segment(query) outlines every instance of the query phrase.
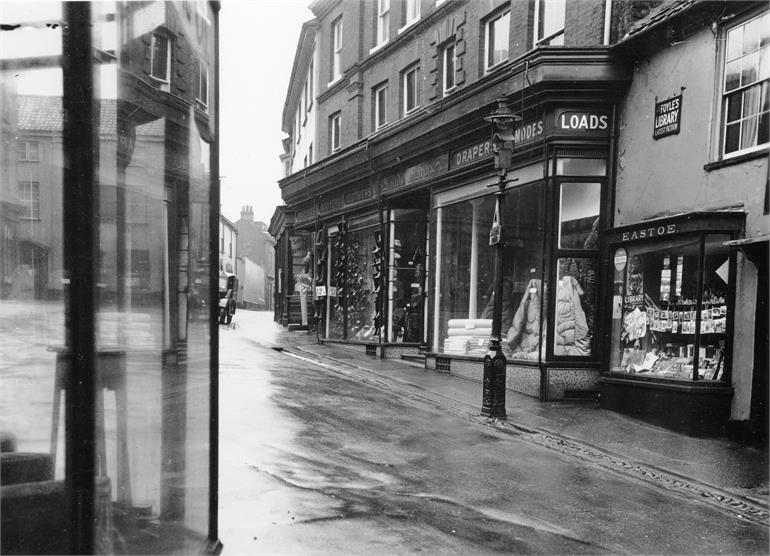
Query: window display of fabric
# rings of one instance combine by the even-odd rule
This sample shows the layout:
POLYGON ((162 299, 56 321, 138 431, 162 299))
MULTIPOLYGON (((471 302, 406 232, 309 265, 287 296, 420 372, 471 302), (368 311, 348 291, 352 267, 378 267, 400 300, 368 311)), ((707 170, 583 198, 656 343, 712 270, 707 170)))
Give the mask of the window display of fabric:
POLYGON ((443 344, 444 349, 444 353, 464 355, 485 355, 489 347, 489 339, 492 329, 492 319, 450 319, 447 324, 448 330, 448 335, 443 344))
POLYGON ((575 356, 590 355, 590 335, 584 311, 581 304, 581 296, 584 292, 576 279, 571 276, 564 276, 558 281, 556 296, 555 323, 555 334, 554 355, 566 355, 575 356))
POLYGON ((507 344, 512 353, 512 357, 526 359, 538 359, 538 350, 541 344, 541 327, 542 281, 538 279, 531 279, 527 285, 524 295, 514 316, 506 337, 507 344))

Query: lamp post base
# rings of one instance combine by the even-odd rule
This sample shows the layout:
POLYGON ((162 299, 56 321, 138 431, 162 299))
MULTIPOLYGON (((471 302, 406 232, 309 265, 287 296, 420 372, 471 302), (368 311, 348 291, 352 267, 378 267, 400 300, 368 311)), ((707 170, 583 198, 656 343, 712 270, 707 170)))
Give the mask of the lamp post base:
POLYGON ((481 413, 486 416, 502 420, 507 420, 505 405, 506 374, 507 360, 500 347, 496 349, 493 346, 484 358, 483 379, 483 396, 481 413))

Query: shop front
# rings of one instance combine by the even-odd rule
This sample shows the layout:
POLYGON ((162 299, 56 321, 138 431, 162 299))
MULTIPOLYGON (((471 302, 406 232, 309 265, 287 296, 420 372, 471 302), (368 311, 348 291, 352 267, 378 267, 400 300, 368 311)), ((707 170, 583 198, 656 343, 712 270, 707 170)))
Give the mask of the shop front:
POLYGON ((492 325, 495 252, 489 236, 493 222, 504 221, 502 261, 503 266, 502 323, 503 352, 508 360, 507 387, 543 399, 593 396, 598 389, 600 336, 597 326, 599 279, 599 231, 607 220, 611 112, 611 107, 585 106, 550 106, 541 117, 525 119, 516 132, 513 166, 507 173, 503 215, 496 215, 494 191, 499 181, 490 164, 493 154, 489 139, 463 146, 450 153, 450 176, 465 175, 465 180, 450 179, 433 189, 431 200, 431 247, 435 257, 432 269, 428 367, 480 381, 483 358, 488 351, 492 325))
POLYGON ((688 434, 699 436, 722 434, 729 418, 733 392, 731 382, 733 323, 735 309, 736 255, 729 245, 743 230, 745 216, 744 212, 715 212, 711 213, 694 213, 615 228, 606 232, 607 260, 607 284, 612 280, 612 288, 608 290, 608 342, 606 348, 607 372, 601 379, 601 406, 688 434))

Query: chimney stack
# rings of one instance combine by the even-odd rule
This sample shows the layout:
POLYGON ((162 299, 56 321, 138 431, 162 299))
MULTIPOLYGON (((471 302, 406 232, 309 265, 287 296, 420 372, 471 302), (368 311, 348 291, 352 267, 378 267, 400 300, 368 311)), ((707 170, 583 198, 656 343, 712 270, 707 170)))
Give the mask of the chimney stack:
POLYGON ((249 205, 245 206, 243 206, 241 213, 241 219, 244 220, 251 222, 254 220, 253 207, 249 205))

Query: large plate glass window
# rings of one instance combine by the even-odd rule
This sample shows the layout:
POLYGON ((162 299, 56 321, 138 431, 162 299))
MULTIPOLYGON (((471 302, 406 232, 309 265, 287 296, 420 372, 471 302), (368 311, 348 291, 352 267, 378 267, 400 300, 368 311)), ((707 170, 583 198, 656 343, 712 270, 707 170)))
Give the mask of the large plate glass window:
MULTIPOLYGON (((494 214, 494 196, 489 194, 438 207, 435 212, 437 256, 436 269, 437 294, 436 299, 437 314, 434 335, 434 350, 441 353, 482 357, 488 349, 494 299, 494 247, 489 246, 489 232, 494 214)), ((541 221, 544 205, 542 184, 529 184, 510 189, 506 195, 503 219, 505 226, 505 245, 503 254, 504 274, 502 298, 503 310, 502 321, 503 349, 510 358, 536 362, 541 358, 542 315, 544 294, 542 261, 544 236, 541 221)))

